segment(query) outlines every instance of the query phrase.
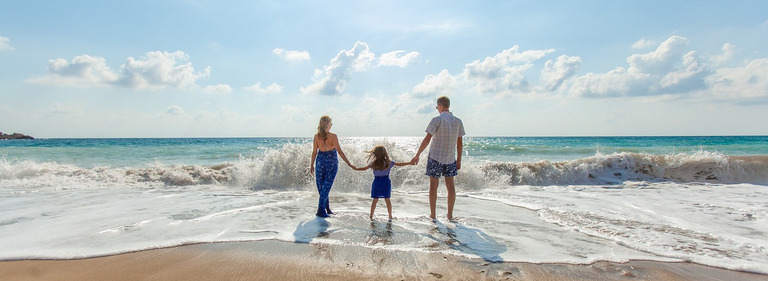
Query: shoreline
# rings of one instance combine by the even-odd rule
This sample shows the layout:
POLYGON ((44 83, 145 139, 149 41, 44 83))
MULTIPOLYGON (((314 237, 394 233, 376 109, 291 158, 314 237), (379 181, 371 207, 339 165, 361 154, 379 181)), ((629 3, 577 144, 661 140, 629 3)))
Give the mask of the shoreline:
POLYGON ((292 280, 469 280, 718 280, 768 280, 768 275, 752 272, 727 269, 685 261, 673 262, 646 260, 630 260, 626 262, 597 261, 589 264, 510 262, 491 263, 479 258, 470 258, 435 252, 399 251, 395 249, 374 248, 358 246, 288 242, 277 240, 255 240, 257 241, 195 243, 99 256, 68 259, 21 259, 0 261, 0 276, 8 276, 13 280, 214 280, 218 279, 259 280, 287 279, 292 280))

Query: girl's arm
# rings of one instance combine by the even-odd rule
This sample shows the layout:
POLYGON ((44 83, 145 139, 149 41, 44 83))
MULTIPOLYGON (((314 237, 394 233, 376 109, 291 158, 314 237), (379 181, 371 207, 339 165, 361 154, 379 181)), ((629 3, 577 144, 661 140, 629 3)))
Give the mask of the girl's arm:
POLYGON ((314 174, 314 168, 315 160, 319 146, 318 143, 318 138, 316 134, 313 140, 313 146, 311 159, 310 172, 312 174, 314 174))
POLYGON ((359 171, 364 171, 372 167, 369 164, 368 166, 362 167, 358 167, 352 166, 353 169, 359 171))
POLYGON ((352 168, 355 168, 349 161, 343 151, 339 143, 338 137, 337 135, 334 139, 335 145, 339 155, 346 164, 352 168))
POLYGON ((400 166, 415 165, 415 163, 411 162, 395 162, 394 165, 396 166, 400 166))

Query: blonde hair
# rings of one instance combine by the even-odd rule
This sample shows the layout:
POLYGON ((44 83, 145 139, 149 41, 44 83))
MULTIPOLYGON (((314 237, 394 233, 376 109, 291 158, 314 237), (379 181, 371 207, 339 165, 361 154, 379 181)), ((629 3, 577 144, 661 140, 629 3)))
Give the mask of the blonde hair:
POLYGON ((328 130, 331 123, 331 119, 330 117, 326 115, 327 116, 322 116, 319 121, 317 129, 318 130, 317 134, 323 141, 327 140, 328 130))
POLYGON ((389 167, 390 163, 390 159, 387 152, 386 148, 383 146, 376 146, 373 150, 369 151, 368 161, 374 160, 371 162, 371 167, 375 170, 385 170, 389 167))

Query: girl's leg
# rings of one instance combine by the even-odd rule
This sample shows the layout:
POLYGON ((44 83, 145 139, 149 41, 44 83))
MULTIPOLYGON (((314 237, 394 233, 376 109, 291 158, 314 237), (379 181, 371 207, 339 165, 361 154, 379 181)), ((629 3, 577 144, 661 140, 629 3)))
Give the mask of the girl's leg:
POLYGON ((369 218, 372 220, 373 220, 373 216, 378 200, 378 198, 374 198, 372 201, 370 212, 369 218))
POLYGON ((390 198, 385 198, 385 202, 386 204, 389 217, 390 221, 393 217, 392 216, 392 208, 390 198))

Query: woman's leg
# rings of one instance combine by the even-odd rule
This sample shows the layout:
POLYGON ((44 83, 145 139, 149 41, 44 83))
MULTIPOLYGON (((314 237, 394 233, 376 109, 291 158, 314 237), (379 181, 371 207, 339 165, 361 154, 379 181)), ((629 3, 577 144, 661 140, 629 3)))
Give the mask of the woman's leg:
POLYGON ((338 171, 338 163, 336 160, 335 162, 331 164, 331 166, 327 175, 326 183, 327 185, 325 188, 325 198, 324 207, 327 214, 333 214, 333 213, 330 208, 329 203, 329 193, 331 189, 335 179, 335 177, 338 171))
POLYGON ((315 216, 323 217, 327 217, 328 216, 325 208, 327 200, 328 193, 326 189, 328 177, 328 165, 327 160, 322 157, 318 157, 317 159, 316 176, 315 174, 316 183, 319 195, 318 204, 318 208, 315 216))
POLYGON ((390 221, 393 217, 392 216, 392 208, 390 198, 385 198, 385 201, 387 208, 390 221))
POLYGON ((372 201, 370 212, 369 218, 372 220, 373 220, 373 216, 378 200, 378 198, 374 198, 372 201))

